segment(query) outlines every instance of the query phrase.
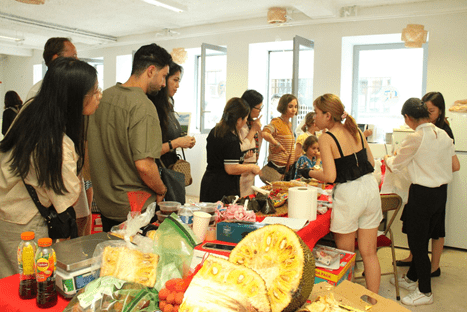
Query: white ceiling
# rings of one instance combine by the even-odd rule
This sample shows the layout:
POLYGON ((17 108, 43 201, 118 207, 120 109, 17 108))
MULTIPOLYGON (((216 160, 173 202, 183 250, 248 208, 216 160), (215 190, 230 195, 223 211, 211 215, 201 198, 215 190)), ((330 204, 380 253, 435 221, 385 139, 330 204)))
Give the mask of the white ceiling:
POLYGON ((0 0, 0 35, 25 39, 18 43, 0 37, 0 54, 14 54, 20 51, 35 49, 42 49, 47 39, 56 36, 71 37, 78 51, 125 44, 141 41, 159 41, 175 36, 185 37, 194 36, 198 33, 221 32, 228 28, 245 29, 262 29, 275 26, 266 24, 268 8, 276 6, 287 8, 288 25, 298 25, 346 21, 350 18, 353 20, 391 18, 398 16, 427 15, 443 12, 467 10, 467 1, 461 0, 254 0, 168 0, 188 7, 186 12, 178 13, 137 0, 46 0, 44 5, 25 4, 14 0, 0 0), (355 15, 348 17, 342 17, 342 8, 355 6, 355 15))

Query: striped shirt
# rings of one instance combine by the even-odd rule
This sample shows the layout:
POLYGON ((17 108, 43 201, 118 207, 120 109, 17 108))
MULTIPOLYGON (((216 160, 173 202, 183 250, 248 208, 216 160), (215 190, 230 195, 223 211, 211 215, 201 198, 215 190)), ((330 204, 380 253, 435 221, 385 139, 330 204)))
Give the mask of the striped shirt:
POLYGON ((265 126, 263 131, 265 131, 271 134, 275 140, 279 142, 283 146, 287 152, 281 151, 278 153, 273 151, 273 146, 269 143, 269 153, 268 160, 272 162, 279 167, 285 167, 289 161, 289 166, 293 164, 295 157, 294 158, 295 146, 295 139, 293 134, 288 124, 284 122, 281 118, 273 118, 271 123, 265 126))

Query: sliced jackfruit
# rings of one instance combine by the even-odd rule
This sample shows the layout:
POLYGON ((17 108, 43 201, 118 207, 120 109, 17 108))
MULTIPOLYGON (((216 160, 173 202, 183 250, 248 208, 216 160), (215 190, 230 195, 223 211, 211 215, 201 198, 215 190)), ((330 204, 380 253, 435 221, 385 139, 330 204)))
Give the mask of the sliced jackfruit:
POLYGON ((272 312, 286 311, 295 311, 305 303, 312 290, 314 284, 315 270, 315 262, 312 253, 308 247, 294 231, 283 225, 269 225, 263 227, 248 234, 232 251, 229 258, 230 262, 243 265, 256 271, 265 281, 272 312))
POLYGON ((184 312, 243 311, 247 312, 251 311, 266 312, 271 312, 271 307, 267 295, 266 286, 264 280, 255 271, 243 266, 231 263, 226 260, 210 255, 205 261, 202 267, 194 277, 184 295, 183 301, 179 309, 180 312, 184 312))

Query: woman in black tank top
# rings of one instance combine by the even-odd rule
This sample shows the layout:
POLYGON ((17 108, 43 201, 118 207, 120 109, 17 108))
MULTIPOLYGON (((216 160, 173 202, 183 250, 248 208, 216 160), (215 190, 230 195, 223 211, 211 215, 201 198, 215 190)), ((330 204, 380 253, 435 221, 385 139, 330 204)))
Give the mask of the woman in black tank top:
POLYGON ((313 104, 315 111, 315 124, 321 129, 329 129, 319 137, 319 146, 322 159, 322 170, 306 170, 301 174, 305 177, 309 176, 323 182, 336 183, 333 192, 334 201, 331 222, 331 228, 338 248, 354 252, 356 234, 358 233, 359 248, 364 262, 366 285, 369 290, 378 293, 380 281, 380 268, 376 251, 377 229, 381 220, 381 212, 379 194, 376 180, 372 175, 374 164, 374 160, 365 138, 359 130, 353 117, 347 114, 341 101, 335 94, 325 94, 315 99, 313 104), (369 193, 355 197, 365 197, 363 204, 355 204, 354 199, 350 198, 346 201, 347 193, 341 190, 353 190, 354 184, 356 192, 362 189, 370 189, 369 193), (367 214, 371 214, 371 219, 365 219, 367 214), (371 183, 371 188, 366 187, 366 183, 371 183), (336 200, 339 191, 340 201, 336 200), (367 197, 371 197, 371 201, 366 201, 367 197))

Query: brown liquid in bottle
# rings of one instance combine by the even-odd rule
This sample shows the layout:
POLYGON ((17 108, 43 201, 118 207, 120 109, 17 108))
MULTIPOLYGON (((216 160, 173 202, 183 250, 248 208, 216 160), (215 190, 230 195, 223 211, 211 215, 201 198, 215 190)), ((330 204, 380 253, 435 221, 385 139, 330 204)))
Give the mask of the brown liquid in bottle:
POLYGON ((19 290, 19 295, 21 299, 32 299, 36 297, 37 291, 37 287, 36 280, 34 279, 25 279, 27 280, 22 280, 20 281, 19 290))
POLYGON ((37 306, 40 308, 49 308, 55 306, 57 302, 57 293, 55 287, 55 283, 56 282, 47 280, 47 281, 37 283, 37 306))

